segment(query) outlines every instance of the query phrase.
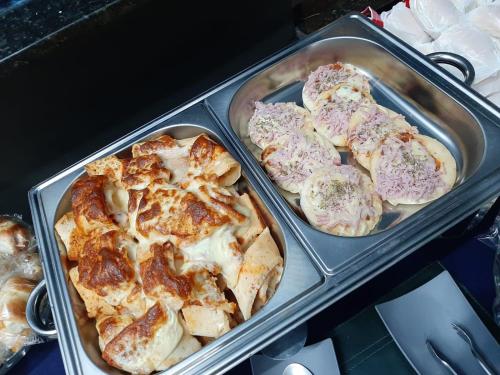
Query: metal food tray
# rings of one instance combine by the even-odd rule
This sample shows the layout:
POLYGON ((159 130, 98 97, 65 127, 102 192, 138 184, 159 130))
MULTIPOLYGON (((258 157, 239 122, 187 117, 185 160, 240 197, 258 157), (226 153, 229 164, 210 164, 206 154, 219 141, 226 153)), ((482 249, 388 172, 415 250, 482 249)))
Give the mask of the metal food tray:
POLYGON ((70 374, 120 372, 107 366, 101 358, 97 343, 97 334, 91 320, 81 315, 84 306, 66 277, 64 255, 60 253, 54 233, 54 223, 69 206, 68 189, 72 182, 82 174, 86 163, 109 154, 123 152, 134 143, 164 132, 180 137, 206 132, 222 144, 241 163, 244 176, 274 220, 275 231, 284 251, 285 269, 281 283, 275 295, 263 309, 248 321, 235 328, 166 372, 171 373, 220 373, 234 366, 395 263, 438 234, 462 219, 480 205, 500 192, 500 154, 494 150, 500 146, 500 113, 498 109, 411 48, 358 14, 352 14, 341 19, 233 78, 186 105, 142 127, 32 189, 29 197, 50 299, 66 370, 70 374), (305 70, 339 59, 354 63, 372 78, 377 77, 375 88, 376 98, 380 103, 397 109, 447 145, 457 159, 459 170, 459 182, 453 191, 395 225, 372 235, 359 238, 347 238, 332 236, 314 229, 297 216, 279 193, 233 128, 235 117, 246 115, 237 104, 261 98, 280 100, 289 97, 295 98, 305 70), (268 78, 252 88, 253 99, 246 94, 243 87, 274 71, 272 86, 268 78), (308 60, 318 49, 324 52, 323 59, 308 60))
MULTIPOLYGON (((356 267, 363 267, 367 259, 377 261, 413 246, 421 245, 461 219, 480 204, 500 191, 500 135, 498 110, 429 61, 389 34, 358 15, 352 15, 336 22, 259 67, 240 76, 224 88, 207 99, 209 107, 272 199, 286 216, 289 223, 297 232, 305 246, 327 275, 333 276, 352 273, 356 267), (301 91, 308 74, 319 66, 337 61, 353 64, 369 77, 373 96, 377 103, 404 115, 410 124, 417 126, 422 134, 430 135, 446 145, 457 162, 457 182, 452 191, 428 205, 405 205, 393 206, 384 202, 384 213, 380 222, 370 235, 359 237, 334 236, 314 228, 287 203, 293 195, 289 193, 285 196, 271 181, 257 160, 260 151, 250 140, 247 129, 255 99, 267 102, 292 101, 302 104, 301 91)), ((342 151, 343 163, 356 164, 350 153, 342 151)))
MULTIPOLYGON (((38 239, 43 257, 42 261, 46 277, 46 284, 52 307, 66 369, 70 374, 107 373, 121 373, 121 371, 108 366, 100 356, 97 332, 94 319, 89 319, 84 305, 68 276, 70 265, 66 258, 64 246, 59 243, 53 229, 57 220, 71 209, 71 184, 84 173, 84 165, 96 159, 113 153, 127 157, 133 144, 163 134, 168 134, 176 138, 186 138, 205 133, 225 147, 232 155, 236 154, 223 134, 202 104, 197 104, 176 115, 167 116, 123 138, 43 183, 31 191, 30 195, 36 231, 39 235, 38 239)), ((228 346, 234 348, 243 345, 255 335, 261 335, 260 329, 272 326, 287 316, 287 309, 299 303, 301 299, 320 286, 324 280, 318 269, 312 262, 256 181, 248 173, 245 165, 242 165, 243 174, 238 186, 248 192, 261 208, 261 212, 284 255, 284 270, 282 278, 275 294, 265 306, 248 321, 236 327, 215 342, 204 347, 170 371, 198 371, 209 362, 201 362, 200 358, 213 357, 224 347, 228 346)))

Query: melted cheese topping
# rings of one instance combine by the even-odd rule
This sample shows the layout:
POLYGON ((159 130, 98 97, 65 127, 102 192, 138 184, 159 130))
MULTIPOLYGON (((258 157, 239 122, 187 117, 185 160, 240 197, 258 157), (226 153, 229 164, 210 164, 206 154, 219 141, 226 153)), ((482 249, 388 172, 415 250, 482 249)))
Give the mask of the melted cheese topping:
MULTIPOLYGON (((189 139, 176 140, 166 135, 132 146, 132 158, 125 159, 109 156, 86 165, 87 175, 76 181, 72 189, 72 210, 57 221, 56 230, 65 246, 70 260, 78 263, 69 272, 70 279, 83 300, 90 318, 96 318, 103 358, 111 365, 133 373, 146 373, 167 368, 200 348, 201 344, 228 331, 239 313, 236 303, 227 300, 225 291, 237 287, 244 258, 244 252, 266 228, 256 207, 247 194, 240 196, 233 185, 241 175, 241 165, 222 147, 203 134, 189 139), (199 341, 190 334, 203 336, 199 341)), ((267 296, 270 284, 275 288, 280 276, 268 276, 269 270, 253 273, 256 278, 251 290, 240 292, 240 300, 245 300, 249 312, 256 294, 261 287, 260 296, 267 296)), ((275 262, 282 266, 282 258, 271 236, 265 246, 275 248, 275 262)), ((264 299, 260 297, 254 311, 261 307, 264 299)))
POLYGON ((312 130, 312 125, 309 114, 307 111, 293 103, 287 103, 265 104, 261 102, 256 102, 254 113, 248 124, 248 131, 251 141, 259 147, 264 148, 276 141, 281 137, 293 132, 300 130, 312 130))
POLYGON ((282 188, 293 193, 297 193, 301 190, 303 181, 313 173, 317 169, 326 166, 334 166, 340 164, 340 156, 333 144, 326 139, 320 136, 315 132, 294 132, 280 139, 276 144, 272 144, 265 149, 261 155, 263 164, 271 178, 282 188))
POLYGON ((370 102, 372 99, 364 94, 358 89, 351 85, 347 84, 340 84, 333 89, 324 92, 318 97, 315 108, 312 112, 312 116, 315 128, 319 134, 332 141, 337 146, 347 146, 347 132, 350 120, 354 112, 362 105, 370 102))
POLYGON ((235 286, 237 281, 243 258, 237 241, 229 226, 225 226, 215 231, 212 235, 205 238, 193 245, 182 248, 183 253, 185 254, 186 260, 190 263, 195 263, 215 272, 217 267, 220 267, 221 271, 225 278, 230 289, 235 286))
POLYGON ((374 171, 377 190, 384 200, 395 200, 403 197, 410 200, 418 202, 423 200, 427 200, 435 196, 438 191, 446 187, 443 178, 443 174, 436 161, 424 146, 419 142, 415 140, 404 141, 394 137, 386 140, 381 147, 381 155, 374 167, 374 171))
POLYGON ((315 71, 311 72, 303 88, 303 97, 304 105, 310 109, 314 109, 315 103, 320 94, 333 88, 337 85, 343 83, 348 83, 360 91, 367 93, 369 93, 370 89, 368 79, 353 66, 349 64, 338 63, 319 66, 315 71))
POLYGON ((372 183, 369 178, 353 167, 348 165, 318 170, 306 181, 301 198, 301 206, 309 221, 320 228, 333 234, 356 235, 367 234, 378 221, 382 213, 381 202, 375 191, 372 183))

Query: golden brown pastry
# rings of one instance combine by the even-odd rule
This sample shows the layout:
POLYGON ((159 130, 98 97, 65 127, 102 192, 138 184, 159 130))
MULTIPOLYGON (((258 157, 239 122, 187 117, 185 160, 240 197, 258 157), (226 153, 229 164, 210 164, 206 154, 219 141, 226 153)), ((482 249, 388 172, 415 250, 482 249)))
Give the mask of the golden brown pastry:
POLYGON ((95 319, 103 358, 112 366, 134 373, 148 373, 169 368, 196 351, 209 341, 224 334, 239 321, 239 310, 230 291, 239 291, 247 319, 265 304, 272 295, 281 277, 283 259, 255 204, 248 194, 240 195, 234 185, 241 176, 241 166, 228 152, 204 134, 179 141, 167 135, 133 145, 131 158, 106 157, 86 165, 87 175, 77 180, 72 187, 72 210, 58 219, 55 228, 73 266, 69 272, 70 279, 85 304, 88 316, 95 319), (260 289, 253 291, 248 289, 249 282, 259 283, 260 289))

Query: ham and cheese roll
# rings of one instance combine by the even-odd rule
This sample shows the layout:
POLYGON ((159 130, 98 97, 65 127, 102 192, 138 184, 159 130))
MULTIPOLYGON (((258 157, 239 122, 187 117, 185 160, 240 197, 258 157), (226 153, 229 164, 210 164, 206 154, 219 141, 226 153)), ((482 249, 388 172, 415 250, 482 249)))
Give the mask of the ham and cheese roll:
POLYGON ((383 199, 394 205, 401 204, 423 204, 438 198, 451 190, 456 180, 456 164, 455 160, 447 148, 435 139, 422 135, 411 135, 405 134, 398 137, 387 138, 375 152, 372 157, 370 171, 376 190, 383 199))
POLYGON ((321 230, 332 234, 344 236, 360 236, 368 234, 377 224, 382 214, 382 205, 381 200, 375 190, 370 178, 351 165, 340 166, 318 169, 305 181, 300 197, 300 205, 309 222, 321 230))
POLYGON ((283 136, 299 130, 313 130, 313 127, 309 112, 303 108, 298 106, 294 103, 287 103, 265 104, 261 102, 256 102, 254 113, 249 122, 248 127, 249 137, 254 144, 263 149, 283 136))
POLYGON ((348 145, 357 161, 366 169, 370 169, 370 159, 372 154, 379 146, 384 139, 389 136, 406 133, 411 134, 417 134, 419 130, 407 123, 402 115, 396 113, 385 107, 373 103, 361 106, 352 116, 348 128, 348 145))
POLYGON ((310 74, 303 88, 302 97, 304 106, 310 110, 314 110, 316 101, 320 94, 333 88, 340 83, 348 83, 359 90, 365 95, 369 95, 370 89, 368 78, 360 72, 357 68, 350 64, 344 64, 340 62, 339 62, 318 67, 317 69, 310 74))
POLYGON ((373 101, 371 95, 363 92, 351 84, 347 83, 342 83, 337 85, 333 88, 320 94, 315 103, 312 113, 312 117, 315 129, 318 133, 331 141, 336 146, 347 146, 347 131, 350 119, 355 111, 363 104, 368 104, 373 101))
POLYGON ((283 189, 293 193, 297 193, 301 190, 304 180, 311 175, 313 171, 324 166, 334 166, 340 164, 340 156, 334 145, 314 131, 307 132, 295 132, 281 138, 274 144, 272 144, 265 148, 261 156, 263 164, 271 179, 275 181, 277 185, 283 189))

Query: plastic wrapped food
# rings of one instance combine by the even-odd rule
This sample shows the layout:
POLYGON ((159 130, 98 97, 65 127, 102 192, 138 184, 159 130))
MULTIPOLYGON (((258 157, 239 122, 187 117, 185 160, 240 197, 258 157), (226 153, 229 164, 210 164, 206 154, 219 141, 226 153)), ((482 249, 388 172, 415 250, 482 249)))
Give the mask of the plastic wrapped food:
POLYGON ((24 347, 41 341, 31 330, 26 320, 25 311, 28 298, 31 292, 39 280, 43 277, 42 270, 33 234, 31 228, 18 217, 4 215, 0 217, 0 365, 8 361, 24 347))
POLYGON ((451 1, 458 10, 464 13, 468 12, 473 9, 478 5, 476 0, 451 0, 451 1))
POLYGON ((474 9, 469 13, 467 15, 467 20, 472 24, 492 37, 496 38, 500 38, 500 3, 495 3, 489 5, 481 6, 474 9))
POLYGON ((461 22, 462 14, 455 6, 451 0, 410 0, 410 7, 411 11, 422 27, 431 37, 436 38, 440 36, 442 32, 449 28, 450 26, 458 24, 461 22))
POLYGON ((440 37, 434 41, 433 48, 437 51, 443 51, 455 53, 464 57, 470 61, 474 67, 476 74, 475 83, 480 82, 494 74, 500 69, 500 62, 499 53, 492 39, 487 34, 480 30, 469 24, 459 24, 452 26, 442 33, 440 37))
POLYGON ((381 18, 383 22, 383 27, 409 44, 422 43, 426 43, 431 41, 431 37, 426 33, 420 24, 415 18, 411 10, 403 3, 398 3, 389 11, 381 13, 381 18))

